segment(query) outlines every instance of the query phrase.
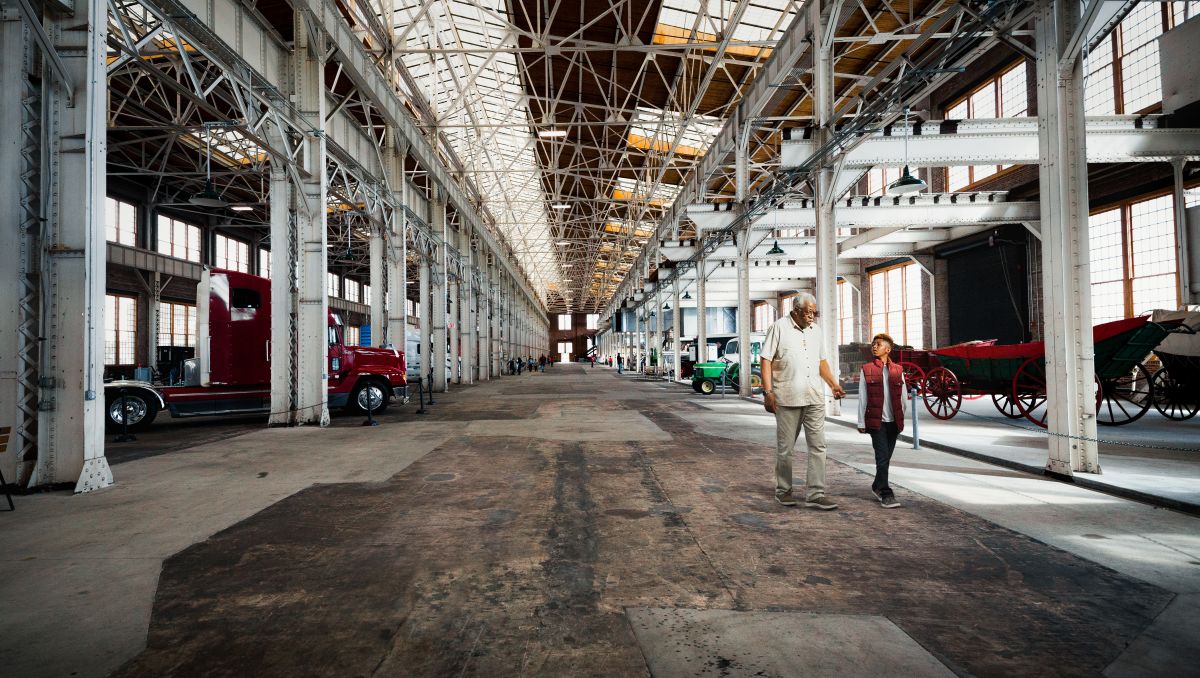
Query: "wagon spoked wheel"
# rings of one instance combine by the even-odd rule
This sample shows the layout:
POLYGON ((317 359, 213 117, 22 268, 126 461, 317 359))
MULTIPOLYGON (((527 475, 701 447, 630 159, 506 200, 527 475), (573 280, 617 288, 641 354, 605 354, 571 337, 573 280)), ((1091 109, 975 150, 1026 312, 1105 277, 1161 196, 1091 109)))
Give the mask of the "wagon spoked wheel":
POLYGON ((1135 364, 1128 373, 1113 379, 1101 378, 1101 399, 1098 405, 1097 424, 1109 426, 1117 426, 1131 423, 1142 417, 1150 408, 1153 398, 1152 384, 1149 373, 1143 365, 1135 364))
POLYGON ((1036 357, 1027 359, 1021 364, 1013 378, 1011 398, 1015 402, 1019 413, 1038 426, 1046 428, 1047 409, 1046 404, 1047 396, 1044 359, 1036 357))
POLYGON ((998 411, 1006 417, 1012 419, 1019 419, 1023 416, 1016 401, 1012 398, 1010 393, 992 393, 992 399, 993 403, 998 411))
POLYGON ((924 394, 924 388, 925 374, 920 366, 910 362, 898 362, 897 365, 901 367, 906 385, 908 389, 916 389, 919 394, 924 394))
POLYGON ((962 394, 960 382, 954 373, 945 367, 936 367, 925 376, 923 397, 927 409, 936 419, 947 420, 953 417, 960 409, 962 400, 962 394))
POLYGON ((1161 368, 1152 379, 1153 405, 1164 416, 1172 420, 1181 421, 1189 419, 1200 412, 1200 396, 1194 393, 1194 387, 1190 391, 1186 385, 1175 379, 1168 368, 1161 368))

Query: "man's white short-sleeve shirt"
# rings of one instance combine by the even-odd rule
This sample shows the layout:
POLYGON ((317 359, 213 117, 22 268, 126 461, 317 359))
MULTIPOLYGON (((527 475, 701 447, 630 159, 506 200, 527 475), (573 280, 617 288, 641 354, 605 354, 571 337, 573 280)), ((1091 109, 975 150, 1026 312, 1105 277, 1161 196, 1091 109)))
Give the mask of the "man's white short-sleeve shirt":
POLYGON ((772 388, 778 405, 786 407, 799 407, 823 404, 825 383, 820 376, 820 362, 827 359, 819 328, 814 324, 802 330, 789 313, 775 322, 769 327, 762 347, 761 358, 771 361, 772 388))

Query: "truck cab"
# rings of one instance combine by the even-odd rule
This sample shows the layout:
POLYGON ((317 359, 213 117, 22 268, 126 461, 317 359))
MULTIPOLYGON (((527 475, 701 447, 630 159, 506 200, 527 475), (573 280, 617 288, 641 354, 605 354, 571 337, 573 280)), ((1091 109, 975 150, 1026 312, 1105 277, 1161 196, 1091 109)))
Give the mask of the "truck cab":
MULTIPOLYGON (((740 361, 740 350, 739 339, 735 337, 726 343, 724 348, 723 361, 736 363, 740 361)), ((750 361, 752 365, 757 365, 761 351, 762 345, 765 340, 765 333, 753 333, 750 335, 751 349, 751 357, 750 361)))
MULTIPOLYGON (((172 384, 128 380, 105 383, 107 428, 119 429, 126 423, 131 430, 149 426, 159 411, 166 410, 174 417, 215 416, 238 414, 268 414, 271 406, 271 287, 268 279, 234 271, 206 269, 197 288, 197 316, 196 357, 183 362, 181 382, 172 384)), ((405 398, 407 383, 404 355, 400 350, 345 345, 342 317, 332 312, 328 315, 327 340, 328 406, 360 412, 383 412, 393 397, 405 398)))

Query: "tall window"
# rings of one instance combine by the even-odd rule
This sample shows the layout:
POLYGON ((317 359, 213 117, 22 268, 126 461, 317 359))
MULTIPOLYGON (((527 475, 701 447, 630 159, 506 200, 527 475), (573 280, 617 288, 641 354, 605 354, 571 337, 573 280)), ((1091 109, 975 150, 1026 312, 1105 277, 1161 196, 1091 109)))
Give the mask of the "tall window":
POLYGON ((854 327, 854 291, 853 287, 839 280, 837 286, 838 298, 839 334, 839 344, 847 344, 853 341, 855 336, 854 327))
POLYGON ((598 326, 599 314, 586 314, 586 329, 591 330, 596 330, 598 326))
POLYGON ((108 294, 106 298, 105 319, 105 365, 134 365, 137 342, 137 300, 133 297, 108 294))
POLYGON ((159 308, 158 346, 174 346, 191 347, 195 346, 196 336, 196 306, 187 304, 170 302, 161 302, 159 308))
POLYGON ((349 279, 345 279, 343 285, 343 294, 345 299, 352 302, 358 303, 360 299, 360 284, 356 281, 349 279))
POLYGON ((260 248, 258 252, 259 262, 259 274, 261 277, 270 278, 271 276, 272 262, 272 254, 270 250, 260 248))
POLYGON ((1135 316, 1158 308, 1175 309, 1179 305, 1173 195, 1168 195, 1126 203, 1091 215, 1089 219, 1093 322, 1098 323, 1135 316))
POLYGON ((413 318, 420 318, 420 305, 414 300, 406 299, 406 303, 408 306, 408 315, 413 318))
POLYGON ((571 314, 558 314, 557 319, 557 325, 559 330, 572 330, 571 314))
POLYGON ((1132 114, 1146 111, 1155 107, 1162 101, 1160 66, 1157 37, 1189 18, 1200 14, 1200 2, 1150 2, 1138 4, 1104 40, 1087 56, 1085 86, 1085 110, 1088 115, 1132 114))
POLYGON ((370 306, 372 302, 371 288, 370 285, 362 284, 361 289, 362 303, 368 306, 370 306))
POLYGON ((249 244, 240 240, 217 234, 215 240, 215 253, 214 262, 216 267, 245 273, 249 273, 250 253, 249 244))
POLYGON ((157 220, 158 240, 158 252, 165 255, 194 262, 201 262, 201 232, 200 227, 160 215, 157 220))
POLYGON ((558 351, 560 355, 559 362, 569 362, 572 349, 572 342, 558 342, 558 351))
POLYGON ((761 303, 754 306, 753 331, 760 332, 765 331, 774 322, 778 319, 778 313, 774 306, 769 303, 761 303))
POLYGON ((340 293, 340 280, 338 275, 333 273, 327 273, 327 296, 330 298, 338 297, 340 293))
POLYGON ((909 345, 915 348, 924 348, 922 302, 922 274, 920 268, 914 264, 909 263, 870 273, 870 284, 871 334, 887 333, 900 345, 909 345))
POLYGON ((347 326, 345 329, 345 345, 352 346, 360 346, 360 327, 356 326, 347 326))
POLYGON ((108 241, 130 246, 136 246, 137 220, 137 208, 133 205, 110 197, 106 199, 105 207, 106 237, 108 241))
POLYGON ((901 177, 902 168, 889 168, 881 167, 869 170, 867 174, 867 195, 883 195, 887 193, 887 187, 901 177))
MULTIPOLYGON (((999 74, 983 83, 946 109, 945 118, 952 120, 1019 117, 1028 115, 1028 94, 1026 78, 1026 62, 1022 60, 1010 66, 999 74)), ((947 171, 947 186, 950 191, 959 190, 995 174, 1008 166, 1001 165, 951 166, 947 171)))

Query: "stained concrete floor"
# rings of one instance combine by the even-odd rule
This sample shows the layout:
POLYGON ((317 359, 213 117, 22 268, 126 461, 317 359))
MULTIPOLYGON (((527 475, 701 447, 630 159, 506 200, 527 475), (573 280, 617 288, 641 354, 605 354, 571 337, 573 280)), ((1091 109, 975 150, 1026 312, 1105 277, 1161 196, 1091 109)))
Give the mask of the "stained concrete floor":
POLYGON ((1143 675, 1195 670, 1200 604, 1200 524, 1192 518, 937 453, 898 453, 893 475, 904 509, 883 511, 869 494, 869 449, 862 438, 830 426, 829 489, 842 505, 831 513, 781 507, 772 500, 771 419, 751 402, 705 399, 671 385, 619 377, 607 369, 560 365, 546 373, 512 377, 440 394, 430 415, 416 416, 410 407, 387 413, 378 429, 341 417, 328 429, 259 430, 118 464, 115 487, 80 497, 52 494, 19 498, 18 513, 0 515, 6 548, 0 559, 0 665, 20 676, 309 675, 354 676, 533 675, 560 676, 715 675, 1143 675), (1161 547, 1143 550, 1135 534, 1161 547))

